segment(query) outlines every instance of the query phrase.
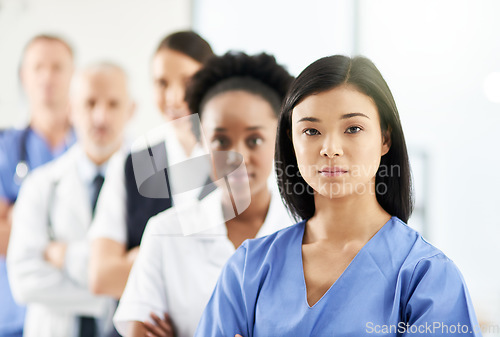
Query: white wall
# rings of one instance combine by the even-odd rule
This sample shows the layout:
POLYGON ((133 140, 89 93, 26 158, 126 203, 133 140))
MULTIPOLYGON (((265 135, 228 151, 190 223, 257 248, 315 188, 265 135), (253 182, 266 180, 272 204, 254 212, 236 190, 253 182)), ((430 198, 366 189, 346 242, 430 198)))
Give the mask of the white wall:
POLYGON ((496 267, 500 254, 500 219, 498 211, 500 204, 500 159, 498 147, 500 143, 500 104, 489 102, 482 87, 488 73, 500 71, 500 23, 498 17, 500 2, 493 0, 471 1, 444 0, 436 1, 403 2, 394 0, 361 0, 360 5, 360 52, 370 57, 378 66, 394 92, 410 149, 422 149, 428 152, 430 159, 430 191, 428 203, 430 210, 428 238, 454 260, 461 270, 467 282, 479 315, 483 320, 500 324, 500 269, 496 267))
POLYGON ((24 45, 34 35, 44 32, 55 33, 67 38, 76 49, 77 65, 83 65, 103 59, 118 62, 127 70, 130 78, 133 95, 136 100, 138 108, 130 130, 133 135, 141 134, 161 121, 153 101, 150 71, 150 60, 156 46, 164 35, 176 30, 189 28, 191 24, 191 1, 185 0, 0 0, 0 127, 15 125, 23 125, 28 119, 26 103, 22 95, 17 74, 18 65, 24 45))
POLYGON ((298 75, 300 71, 317 58, 338 53, 350 53, 353 46, 352 32, 353 9, 351 0, 339 0, 335 1, 315 0, 304 1, 300 0, 254 0, 250 1, 240 0, 194 0, 193 5, 194 14, 193 21, 193 27, 209 40, 213 47, 215 52, 220 54, 230 50, 240 50, 250 53, 266 52, 274 54, 279 62, 287 66, 289 71, 294 75, 298 75))
POLYGON ((194 5, 194 27, 207 37, 219 53, 231 49, 240 49, 252 53, 265 50, 272 53, 296 75, 311 62, 320 57, 337 53, 349 54, 360 53, 372 59, 379 68, 393 91, 401 115, 415 174, 416 196, 419 204, 425 205, 428 210, 426 237, 453 259, 462 271, 467 282, 480 319, 489 324, 500 324, 500 269, 496 267, 500 254, 500 218, 497 211, 500 206, 500 159, 498 148, 500 144, 500 104, 487 101, 483 88, 484 79, 489 73, 500 71, 500 19, 500 2, 493 0, 428 0, 416 1, 384 0, 343 0, 285 1, 195 0, 194 5), (428 182, 423 180, 419 152, 429 157, 428 182), (428 195, 424 199, 424 186, 428 186, 428 195))

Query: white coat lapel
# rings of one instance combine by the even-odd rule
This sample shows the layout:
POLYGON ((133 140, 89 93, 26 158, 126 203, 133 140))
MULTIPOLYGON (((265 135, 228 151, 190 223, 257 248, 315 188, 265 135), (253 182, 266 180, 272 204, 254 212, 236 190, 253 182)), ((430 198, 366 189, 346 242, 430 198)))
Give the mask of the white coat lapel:
POLYGON ((72 240, 76 239, 80 239, 85 236, 91 221, 91 210, 88 192, 78 172, 76 157, 74 155, 67 158, 70 161, 63 171, 59 181, 57 183, 52 206, 52 225, 56 239, 72 240))

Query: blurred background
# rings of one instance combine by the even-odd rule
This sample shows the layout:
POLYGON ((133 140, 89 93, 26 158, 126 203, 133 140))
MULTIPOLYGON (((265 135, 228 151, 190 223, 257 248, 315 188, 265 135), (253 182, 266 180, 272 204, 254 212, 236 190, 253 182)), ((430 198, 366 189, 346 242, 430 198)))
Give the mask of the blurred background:
POLYGON ((365 55, 374 61, 388 82, 397 102, 409 148, 415 183, 416 209, 409 224, 420 230, 428 240, 446 253, 460 268, 468 285, 485 336, 500 336, 500 219, 498 210, 500 206, 500 149, 500 56, 500 0, 423 0, 419 1, 381 0, 252 0, 0 0, 0 128, 24 125, 29 118, 18 76, 18 69, 23 47, 30 38, 39 33, 54 33, 68 39, 76 50, 76 63, 81 66, 102 59, 115 61, 125 67, 132 81, 132 91, 139 108, 129 133, 134 137, 141 135, 163 121, 153 104, 150 62, 156 45, 165 34, 181 29, 193 29, 209 41, 216 52, 220 54, 232 49, 255 53, 265 51, 271 53, 295 75, 315 59, 332 54, 365 55))

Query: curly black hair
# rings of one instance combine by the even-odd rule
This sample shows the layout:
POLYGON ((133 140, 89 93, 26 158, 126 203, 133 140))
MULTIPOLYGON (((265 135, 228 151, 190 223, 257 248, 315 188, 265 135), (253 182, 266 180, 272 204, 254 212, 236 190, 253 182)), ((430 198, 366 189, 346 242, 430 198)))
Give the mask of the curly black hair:
POLYGON ((211 98, 220 93, 233 90, 244 90, 260 96, 267 100, 271 105, 277 117, 279 114, 281 104, 294 78, 289 74, 285 68, 277 63, 275 58, 269 54, 263 53, 256 55, 248 55, 242 52, 233 52, 226 53, 222 56, 212 58, 206 63, 204 67, 193 76, 187 89, 186 98, 191 113, 200 115, 206 102, 211 98))

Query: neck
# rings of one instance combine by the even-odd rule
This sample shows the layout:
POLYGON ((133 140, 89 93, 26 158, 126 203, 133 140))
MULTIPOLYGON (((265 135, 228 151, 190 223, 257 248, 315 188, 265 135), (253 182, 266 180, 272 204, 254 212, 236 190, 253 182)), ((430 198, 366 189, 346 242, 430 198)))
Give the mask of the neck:
MULTIPOLYGON (((236 218, 239 222, 243 222, 250 223, 255 222, 263 224, 268 212, 270 204, 271 199, 271 195, 267 187, 267 186, 255 194, 251 195, 251 201, 249 207, 240 214, 238 214, 236 218)), ((230 201, 223 201, 224 204, 230 205, 230 201)), ((232 209, 232 206, 229 208, 232 209)))
POLYGON ((359 194, 353 194, 338 198, 329 198, 316 193, 314 197, 316 210, 314 216, 307 222, 307 241, 313 242, 322 240, 336 242, 341 244, 350 242, 356 240, 368 241, 391 217, 380 205, 376 199, 376 195, 371 193, 359 194))
POLYGON ((64 142, 71 127, 68 118, 67 106, 56 108, 52 108, 41 106, 32 110, 31 116, 30 127, 44 138, 52 149, 58 147, 64 142))
POLYGON ((93 155, 88 152, 86 152, 87 157, 89 158, 91 162, 93 162, 96 166, 100 166, 107 162, 110 158, 111 158, 112 154, 107 156, 97 156, 93 155))
POLYGON ((244 212, 239 215, 240 220, 245 221, 251 221, 254 219, 259 219, 261 224, 263 224, 268 212, 270 204, 271 199, 271 195, 266 185, 262 190, 255 194, 251 196, 251 202, 248 208, 244 212))
POLYGON ((121 141, 116 143, 117 144, 109 145, 105 147, 94 144, 86 144, 82 142, 82 146, 86 155, 96 166, 100 166, 104 164, 119 150, 122 145, 121 141))
POLYGON ((173 123, 173 129, 175 133, 177 139, 179 143, 184 151, 185 155, 188 157, 190 156, 197 142, 196 138, 192 131, 192 123, 190 118, 184 117, 172 121, 173 123))
POLYGON ((179 141, 187 157, 190 157, 193 150, 195 146, 197 141, 194 135, 190 134, 189 134, 184 137, 179 139, 179 141))

